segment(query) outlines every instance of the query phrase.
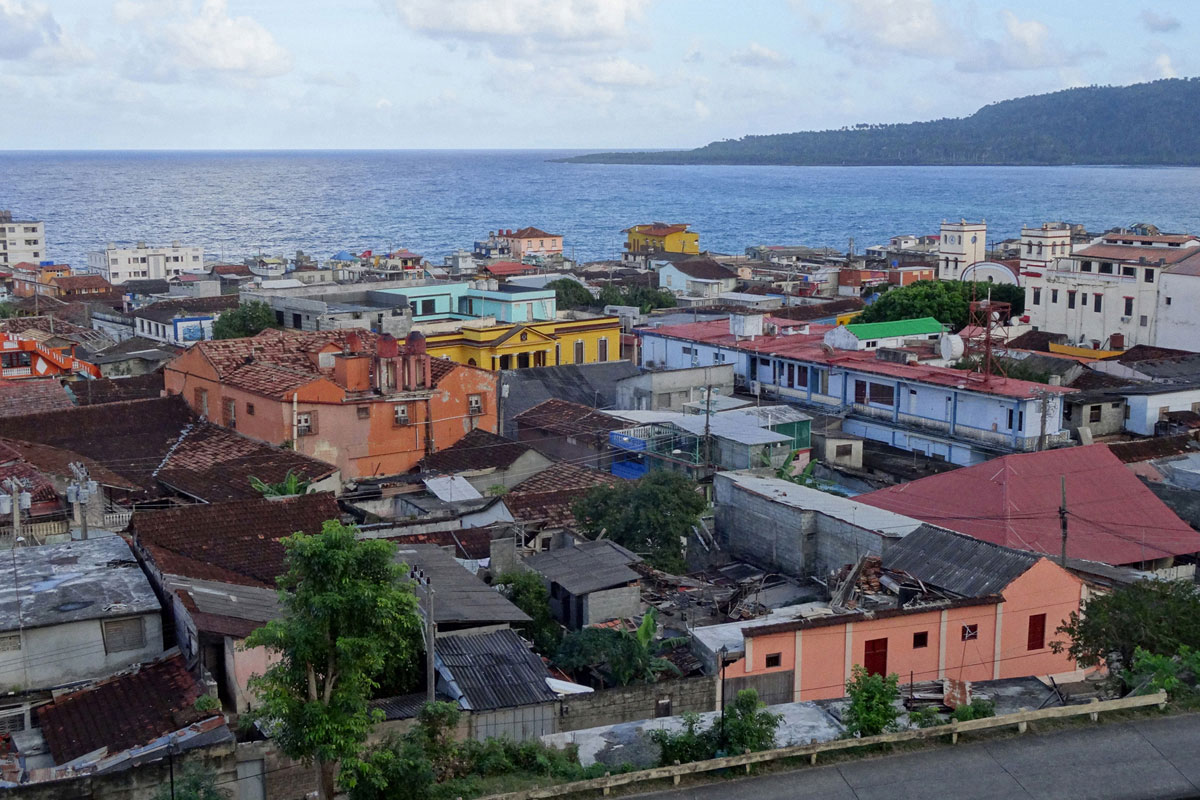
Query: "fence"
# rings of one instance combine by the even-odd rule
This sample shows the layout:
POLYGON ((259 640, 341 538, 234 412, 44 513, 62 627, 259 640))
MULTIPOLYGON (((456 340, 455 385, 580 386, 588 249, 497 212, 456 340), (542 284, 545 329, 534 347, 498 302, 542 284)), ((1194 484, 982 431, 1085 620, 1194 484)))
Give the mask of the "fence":
MULTIPOLYGON (((71 527, 67 519, 44 522, 32 523, 25 522, 20 525, 20 535, 25 538, 27 544, 44 542, 47 536, 57 535, 69 533, 71 527)), ((0 544, 12 544, 13 529, 11 525, 6 526, 0 526, 0 544)))
POLYGON ((645 770, 491 796, 483 800, 535 800, 598 790, 608 796, 611 787, 670 778, 677 785, 682 776, 743 766, 748 773, 752 764, 807 756, 814 765, 820 753, 884 744, 934 738, 949 735, 953 743, 957 743, 959 734, 1016 725, 1018 732, 1025 733, 1028 722, 1087 715, 1095 722, 1101 712, 1156 706, 1163 709, 1167 702, 1166 692, 1104 701, 1093 699, 1089 704, 1063 706, 915 729, 869 737, 819 742, 702 761, 645 770))

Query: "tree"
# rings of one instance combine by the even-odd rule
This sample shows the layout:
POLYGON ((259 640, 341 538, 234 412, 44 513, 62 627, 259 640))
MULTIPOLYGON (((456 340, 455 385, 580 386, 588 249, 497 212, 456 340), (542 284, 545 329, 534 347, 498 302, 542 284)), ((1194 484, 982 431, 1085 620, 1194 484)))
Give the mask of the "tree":
POLYGON ((496 579, 495 583, 518 608, 531 617, 531 622, 518 626, 518 630, 533 642, 535 651, 546 656, 552 656, 556 651, 562 638, 562 629, 551 613, 549 593, 542 579, 536 573, 522 570, 503 574, 496 579))
POLYGON ((899 699, 899 677, 895 672, 885 676, 870 673, 861 665, 857 664, 852 667, 851 677, 845 684, 850 703, 844 715, 844 722, 847 733, 853 736, 864 737, 878 735, 896 727, 899 714, 896 704, 899 699))
POLYGON ((972 299, 986 299, 990 296, 993 301, 1010 303, 1012 316, 1022 315, 1024 308, 1024 290, 1017 286, 1000 284, 929 280, 916 282, 904 287, 892 288, 881 295, 876 301, 861 312, 856 322, 880 322, 931 317, 958 330, 967 325, 969 318, 969 304, 972 299))
POLYGON ((305 494, 311 482, 295 474, 289 469, 283 481, 275 483, 267 483, 251 475, 250 480, 251 487, 265 497, 279 497, 305 494))
POLYGON ((283 617, 255 631, 246 639, 245 647, 264 647, 279 655, 279 660, 251 682, 261 701, 259 716, 270 725, 276 742, 288 756, 316 766, 321 800, 333 798, 334 771, 338 762, 356 757, 378 715, 372 715, 367 703, 390 662, 412 660, 419 648, 420 625, 416 599, 403 577, 403 566, 394 561, 395 546, 383 540, 357 540, 355 528, 330 519, 317 535, 296 534, 282 540, 286 551, 287 573, 278 579, 283 617))
POLYGON ((622 686, 635 682, 652 683, 658 680, 659 675, 666 672, 680 673, 678 667, 659 654, 669 649, 687 643, 687 638, 677 638, 655 641, 657 634, 657 611, 651 608, 644 617, 637 630, 633 632, 609 628, 586 628, 572 632, 565 636, 554 658, 554 664, 570 672, 594 666, 603 667, 612 683, 622 686))
POLYGON ((1120 676, 1134 665, 1135 650, 1140 649, 1152 655, 1173 656, 1181 652, 1183 646, 1200 650, 1200 597, 1193 583, 1181 581, 1140 581, 1105 594, 1093 596, 1079 612, 1073 612, 1057 630, 1069 640, 1050 642, 1055 653, 1066 652, 1081 668, 1106 664, 1113 676, 1120 676))
POLYGON ((173 783, 164 783, 159 786, 153 796, 154 800, 228 800, 228 794, 219 790, 216 785, 216 776, 214 772, 199 765, 189 765, 176 774, 173 783))
POLYGON ((560 310, 584 308, 594 306, 597 301, 582 283, 568 278, 561 278, 547 283, 545 288, 554 289, 556 296, 556 305, 560 310))
POLYGON ((684 568, 683 543, 708 505, 695 483, 682 474, 663 470, 654 470, 634 484, 597 486, 573 504, 573 512, 582 529, 593 538, 603 535, 621 545, 644 556, 652 566, 670 572, 682 572, 684 568))
POLYGON ((222 313, 213 324, 213 339, 241 338, 256 335, 265 329, 278 327, 274 312, 265 301, 251 301, 222 313))

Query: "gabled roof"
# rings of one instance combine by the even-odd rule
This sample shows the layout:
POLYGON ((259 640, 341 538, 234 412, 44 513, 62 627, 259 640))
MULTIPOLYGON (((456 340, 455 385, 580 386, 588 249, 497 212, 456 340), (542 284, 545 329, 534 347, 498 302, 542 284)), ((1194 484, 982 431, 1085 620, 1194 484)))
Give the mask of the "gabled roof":
POLYGON ((507 469, 523 455, 532 449, 528 445, 508 439, 480 428, 475 428, 453 445, 427 456, 421 464, 425 470, 444 472, 458 472, 489 469, 507 469))
POLYGON ((934 334, 944 332, 945 326, 933 317, 920 318, 887 322, 869 323, 853 323, 845 326, 846 330, 860 340, 865 340, 934 334))
POLYGON ((572 528, 577 524, 571 508, 574 502, 596 486, 625 484, 626 480, 601 471, 565 463, 556 463, 512 488, 503 497, 504 504, 516 520, 527 523, 539 523, 552 528, 572 528))
POLYGON ((525 558, 525 565, 551 581, 560 585, 568 592, 577 596, 604 589, 628 584, 639 579, 639 574, 630 568, 629 564, 640 562, 641 558, 611 540, 603 539, 594 541, 584 541, 569 547, 554 549, 525 558))
POLYGON ((550 675, 541 658, 532 652, 528 644, 514 630, 506 629, 486 634, 441 637, 436 640, 437 658, 449 680, 451 690, 466 710, 479 711, 518 707, 552 702, 558 698, 546 682, 550 675))
POLYGON ((1008 456, 858 496, 856 500, 1008 547, 1054 556, 1061 552, 1060 508, 1064 478, 1068 513, 1068 557, 1124 565, 1200 551, 1200 534, 1181 521, 1103 444, 1008 456))
POLYGON ((95 405, 133 400, 160 398, 165 388, 163 373, 159 370, 142 375, 118 378, 105 378, 74 382, 68 387, 78 405, 95 405))
POLYGON ((253 499, 260 497, 250 484, 251 477, 270 483, 282 482, 290 471, 303 480, 315 481, 328 477, 338 469, 334 466, 297 452, 251 439, 214 424, 198 422, 184 431, 156 471, 156 478, 167 486, 208 503, 253 499))
POLYGON ((616 381, 638 374, 642 371, 630 361, 623 360, 591 364, 549 366, 502 371, 500 391, 505 393, 505 400, 502 406, 504 433, 513 436, 514 416, 550 398, 557 398, 599 408, 612 407, 616 404, 616 381))
POLYGON ((0 380, 0 417, 9 417, 67 409, 74 406, 70 397, 59 381, 53 378, 45 379, 0 380))
POLYGON ((677 270, 692 278, 707 280, 729 280, 736 279, 736 274, 711 258, 695 257, 687 260, 674 262, 672 266, 677 270))
POLYGON ((626 423, 618 417, 606 414, 588 406, 563 400, 552 398, 516 415, 514 420, 520 428, 536 429, 564 435, 604 434, 627 427, 626 423))
POLYGON ((38 708, 38 718, 44 739, 56 764, 63 764, 105 747, 110 755, 148 744, 158 738, 217 714, 195 711, 194 704, 205 691, 187 669, 182 655, 176 654, 141 666, 132 672, 118 675, 91 687, 59 696, 54 701, 38 708))
POLYGON ((130 521, 130 530, 137 544, 145 550, 161 572, 228 583, 274 588, 277 577, 284 573, 284 547, 278 540, 298 532, 317 535, 325 521, 339 518, 340 511, 332 492, 275 499, 262 498, 221 503, 192 505, 161 510, 137 510, 130 521))
POLYGON ((883 566, 889 569, 901 571, 927 584, 963 597, 981 597, 1001 593, 1005 587, 1033 566, 1042 556, 1002 546, 924 523, 918 528, 890 546, 883 556, 883 566))
POLYGON ((552 234, 535 227, 529 226, 517 230, 500 238, 558 238, 558 234, 552 234))
POLYGON ((70 276, 54 277, 49 281, 64 291, 70 292, 88 289, 99 289, 105 291, 113 291, 113 286, 100 275, 68 275, 70 276))
POLYGON ((47 475, 69 480, 74 476, 69 465, 75 462, 82 463, 88 470, 90 478, 102 485, 136 491, 138 487, 102 464, 73 451, 38 443, 12 439, 0 438, 0 460, 19 458, 47 475))
POLYGON ((504 261, 500 261, 485 266, 481 269, 485 271, 497 276, 519 275, 524 273, 536 271, 537 267, 516 262, 504 261))
MULTIPOLYGON (((495 624, 528 622, 530 618, 495 588, 485 583, 456 561, 454 557, 436 544, 398 543, 395 559, 413 569, 419 569, 429 578, 435 594, 434 617, 439 626, 473 627, 495 624)), ((424 597, 426 588, 416 585, 415 591, 424 597)))

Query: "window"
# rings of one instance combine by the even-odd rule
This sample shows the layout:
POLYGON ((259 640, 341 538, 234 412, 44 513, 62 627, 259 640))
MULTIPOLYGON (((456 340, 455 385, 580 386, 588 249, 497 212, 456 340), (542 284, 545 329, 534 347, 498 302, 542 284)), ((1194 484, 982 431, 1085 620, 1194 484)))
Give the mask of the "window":
POLYGON ((974 640, 978 639, 978 624, 970 624, 968 625, 963 625, 961 629, 961 640, 964 641, 974 640))
POLYGON ((1139 323, 1140 327, 1148 327, 1148 317, 1145 315, 1141 315, 1139 319, 1139 323))
POLYGON ((1134 297, 1124 297, 1124 311, 1123 315, 1127 317, 1133 317, 1133 309, 1134 297))
POLYGON ((21 650, 21 637, 20 633, 9 633, 0 635, 0 652, 9 652, 21 650))
POLYGON ((853 453, 853 446, 849 444, 835 445, 835 458, 851 458, 853 453))
POLYGON ((1093 309, 1095 313, 1101 313, 1102 309, 1102 294, 1096 293, 1093 297, 1093 309))
POLYGON ((394 407, 394 424, 398 426, 408 425, 410 421, 409 418, 409 408, 408 404, 396 404, 394 407))
POLYGON ((1032 288, 1032 305, 1040 305, 1041 301, 1041 288, 1032 288))
POLYGON ((1058 296, 1059 292, 1058 289, 1051 289, 1050 294, 1050 301, 1053 305, 1058 303, 1058 296))
POLYGON ((1121 272, 1122 276, 1129 277, 1136 277, 1136 268, 1128 266, 1123 266, 1121 272))
POLYGON ((473 416, 479 415, 483 414, 483 397, 479 394, 468 395, 468 413, 473 416))
POLYGON ((430 315, 435 313, 435 300, 431 299, 426 299, 421 301, 421 315, 430 315))
POLYGON ((102 621, 103 636, 106 654, 140 649, 145 646, 145 638, 142 617, 137 617, 123 619, 107 620, 102 621))
POLYGON ((194 405, 197 411, 203 416, 208 416, 208 394, 206 389, 197 387, 194 391, 194 405))
POLYGON ((895 399, 894 387, 890 385, 871 383, 869 385, 869 402, 877 404, 888 405, 894 405, 895 399))
POLYGON ((356 408, 356 414, 358 419, 370 419, 370 407, 365 405, 361 405, 356 408))
POLYGON ((1149 283, 1154 283, 1154 273, 1152 269, 1148 268, 1144 270, 1144 282, 1149 283))
POLYGON ((580 364, 585 362, 585 344, 581 339, 574 342, 574 363, 580 364))
POLYGON ((297 412, 295 419, 296 436, 301 436, 310 435, 315 433, 315 412, 297 412))
POLYGON ((864 381, 856 380, 854 384, 854 402, 858 404, 866 404, 867 400, 867 383, 864 381))
POLYGON ((1110 262, 1100 262, 1098 272, 1102 274, 1113 274, 1113 264, 1110 262))
POLYGON ((776 668, 781 666, 781 653, 772 653, 765 656, 765 668, 776 668))
POLYGON ((1098 423, 1101 421, 1102 411, 1102 405, 1094 405, 1089 407, 1089 423, 1098 423))
POLYGON ((1166 297, 1165 298, 1165 305, 1170 306, 1172 302, 1172 298, 1168 296, 1166 297))
POLYGON ((598 362, 608 362, 608 342, 607 338, 601 338, 598 343, 598 362))
POLYGON ((1012 429, 1014 425, 1014 409, 1007 409, 1007 428, 1012 429))
POLYGON ((224 398, 222 405, 222 424, 227 427, 236 428, 236 401, 231 398, 224 398))
POLYGON ((255 415, 255 407, 253 403, 246 402, 246 412, 247 416, 251 416, 255 415))
POLYGON ((1082 261, 1080 265, 1080 270, 1084 272, 1092 272, 1092 261, 1082 261))
POLYGON ((1027 642, 1027 650, 1031 651, 1044 649, 1045 645, 1045 635, 1046 613, 1030 615, 1029 620, 1027 642))
POLYGON ((913 633, 913 649, 920 649, 928 647, 928 631, 922 631, 913 633))
POLYGON ((1072 290, 1068 290, 1068 302, 1067 304, 1069 309, 1074 309, 1076 306, 1076 292, 1072 290))

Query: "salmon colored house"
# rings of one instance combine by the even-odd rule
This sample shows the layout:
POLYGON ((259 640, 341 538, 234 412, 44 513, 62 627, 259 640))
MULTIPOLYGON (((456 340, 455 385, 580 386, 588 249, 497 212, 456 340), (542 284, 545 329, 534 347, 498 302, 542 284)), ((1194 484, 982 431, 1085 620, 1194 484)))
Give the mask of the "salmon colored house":
POLYGON ((497 379, 495 373, 427 355, 423 335, 413 331, 402 344, 390 335, 352 330, 314 332, 269 329, 253 337, 200 342, 165 367, 166 391, 181 395, 195 412, 245 435, 276 444, 290 443, 298 452, 338 466, 345 478, 405 473, 427 455, 454 444, 474 428, 497 431, 497 379))
MULTIPOLYGON (((850 576, 856 587, 841 604, 805 604, 788 620, 776 622, 769 616, 756 625, 742 625, 740 645, 728 646, 725 656, 725 678, 739 689, 754 687, 771 703, 843 697, 854 664, 876 674, 898 673, 902 684, 948 678, 971 682, 1021 677, 1076 677, 1078 668, 1066 654, 1054 654, 1050 645, 1060 624, 1079 609, 1085 586, 1081 580, 1046 557, 984 542, 924 524, 887 550, 881 560, 850 576)), ((729 638, 699 628, 695 630, 702 648, 729 638)))

